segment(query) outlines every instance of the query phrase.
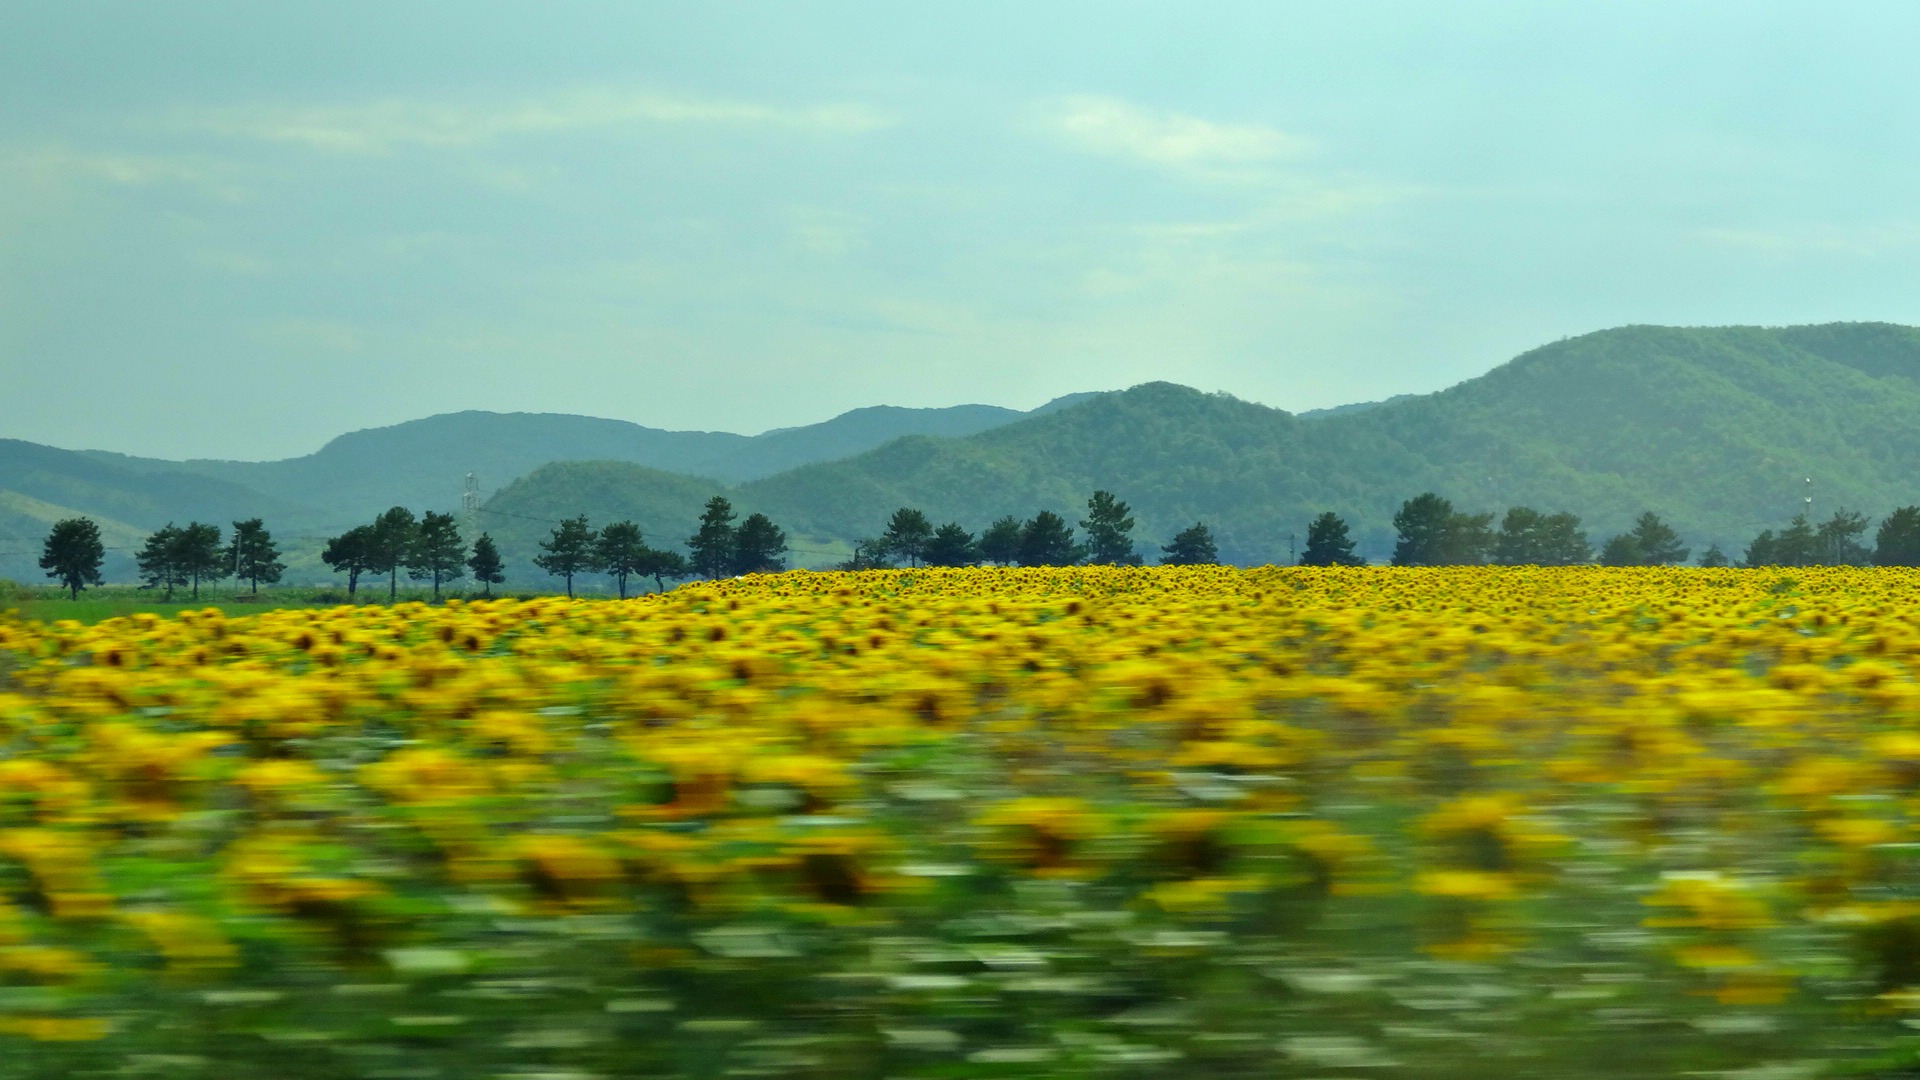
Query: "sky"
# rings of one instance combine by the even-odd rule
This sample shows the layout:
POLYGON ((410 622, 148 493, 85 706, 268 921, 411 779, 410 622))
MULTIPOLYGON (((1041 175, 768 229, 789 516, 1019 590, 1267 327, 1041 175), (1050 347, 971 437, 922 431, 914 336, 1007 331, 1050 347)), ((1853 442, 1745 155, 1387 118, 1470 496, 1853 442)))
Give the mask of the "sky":
POLYGON ((120 2, 0 0, 0 437, 157 456, 268 459, 308 453, 342 432, 462 409, 582 413, 666 428, 760 432, 871 405, 1038 404, 1061 394, 1167 380, 1294 411, 1444 388, 1558 338, 1629 323, 1775 325, 1852 319, 1920 323, 1920 64, 1920 4, 1715 2, 1153 3, 729 3, 120 2))

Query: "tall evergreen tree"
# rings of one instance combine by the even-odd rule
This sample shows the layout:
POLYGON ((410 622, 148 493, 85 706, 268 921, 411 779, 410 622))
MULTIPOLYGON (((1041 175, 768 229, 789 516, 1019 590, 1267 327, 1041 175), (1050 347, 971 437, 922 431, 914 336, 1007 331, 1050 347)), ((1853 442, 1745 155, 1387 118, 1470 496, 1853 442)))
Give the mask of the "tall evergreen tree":
POLYGON ((1426 492, 1403 503, 1392 519, 1398 535, 1392 561, 1395 566, 1467 565, 1483 563, 1494 554, 1496 541, 1492 527, 1493 513, 1471 514, 1456 511, 1450 501, 1432 492, 1426 492))
POLYGON ((171 601, 175 587, 186 584, 187 578, 180 564, 182 530, 170 522, 147 537, 142 548, 136 555, 136 563, 140 574, 148 587, 166 587, 166 600, 171 601))
POLYGON ((1347 523, 1333 511, 1326 511, 1308 524, 1305 549, 1299 560, 1302 566, 1343 566, 1362 565, 1365 561, 1355 554, 1347 523))
POLYGON ((929 566, 954 567, 973 565, 980 558, 973 535, 957 523, 949 522, 937 528, 923 549, 923 562, 929 566))
POLYGON ((992 522, 982 534, 978 542, 979 553, 984 560, 1004 567, 1018 561, 1022 531, 1022 522, 1011 514, 992 522))
POLYGON ((892 515, 880 540, 886 551, 907 560, 910 566, 919 566, 924 558, 925 549, 933 535, 933 529, 926 515, 920 510, 901 506, 892 515))
POLYGON ((1644 565, 1670 565, 1683 562, 1688 558, 1689 551, 1675 531, 1664 523, 1655 513, 1648 511, 1639 516, 1631 532, 1635 547, 1639 553, 1644 565))
POLYGON ((1426 492, 1404 502, 1392 519, 1398 535, 1391 563, 1397 566, 1414 566, 1437 565, 1447 561, 1449 531, 1455 512, 1451 502, 1433 492, 1426 492))
POLYGON ((366 541, 366 555, 371 561, 370 571, 389 575, 389 602, 397 600, 397 580, 399 571, 405 564, 416 543, 418 524, 412 512, 403 507, 395 506, 379 515, 371 526, 366 541))
POLYGON ((765 514, 755 513, 744 519, 736 530, 733 540, 733 559, 730 569, 735 574, 780 572, 786 568, 785 555, 788 550, 786 535, 765 514))
POLYGON ((98 525, 86 517, 57 520, 45 540, 38 566, 70 591, 71 598, 77 600, 78 593, 88 584, 102 584, 101 569, 104 559, 105 550, 98 525))
POLYGON ((640 528, 630 520, 623 520, 601 528, 597 544, 597 555, 600 568, 615 579, 620 599, 627 599, 627 584, 630 576, 646 572, 651 549, 645 546, 640 528))
POLYGON ((700 576, 711 579, 727 576, 734 561, 734 530, 732 524, 736 516, 728 499, 716 495, 707 502, 695 534, 688 539, 689 563, 693 571, 700 576))
POLYGON ((407 569, 412 580, 432 580, 434 601, 439 601, 441 584, 465 576, 467 549, 452 514, 425 511, 415 532, 414 541, 407 558, 407 569))
POLYGON ((1722 568, 1730 565, 1730 559, 1716 543, 1712 543, 1700 556, 1697 564, 1704 568, 1722 568))
POLYGON ((1776 535, 1772 530, 1763 530, 1749 545, 1745 551, 1742 564, 1749 567, 1770 566, 1800 566, 1813 565, 1818 559, 1818 536, 1816 527, 1802 514, 1792 519, 1788 527, 1776 535))
POLYGON ((1082 553, 1074 540, 1073 529, 1057 514, 1051 511, 1042 511, 1022 526, 1018 551, 1018 562, 1024 566, 1066 566, 1078 564, 1082 553))
POLYGON ((1568 513, 1543 514, 1529 507, 1516 506, 1506 512, 1494 544, 1494 561, 1506 565, 1572 565, 1586 562, 1592 557, 1591 546, 1575 515, 1568 513))
POLYGON ((576 574, 591 572, 597 569, 596 532, 591 528, 585 514, 562 522, 552 530, 548 539, 539 542, 541 553, 532 559, 536 566, 550 574, 565 577, 568 598, 573 598, 573 579, 576 574))
POLYGON ((260 518, 233 522, 232 538, 227 548, 226 558, 236 577, 250 582, 250 591, 257 594, 258 586, 262 581, 271 584, 279 581, 285 568, 273 539, 260 518))
POLYGON ((1869 519, 1862 513, 1837 509, 1832 517, 1818 526, 1815 533, 1815 557, 1818 565, 1841 566, 1865 566, 1872 561, 1873 551, 1861 541, 1869 526, 1869 519))
POLYGON ((654 578, 658 592, 665 592, 665 578, 681 579, 692 575, 694 571, 686 559, 676 551, 647 548, 645 563, 639 572, 654 578))
POLYGON ((221 531, 215 524, 191 522, 179 532, 176 542, 175 564, 181 574, 191 583, 193 599, 197 601, 199 588, 202 582, 218 581, 231 575, 221 540, 221 531))
POLYGON ((476 580, 483 583, 485 596, 491 598, 491 586, 504 581, 504 563, 496 545, 488 533, 483 532, 475 541, 467 565, 476 580))
POLYGON ((1106 490, 1098 490, 1089 498, 1087 517, 1079 523, 1087 536, 1086 551, 1088 561, 1095 564, 1112 565, 1138 565, 1142 560, 1135 552, 1130 533, 1135 523, 1130 506, 1106 490))
POLYGON ((374 527, 362 524, 330 539, 320 558, 337 573, 345 572, 348 576, 349 598, 356 598, 358 582, 362 574, 374 571, 376 566, 373 539, 374 527))
POLYGON ((890 569, 894 567, 889 546, 883 537, 864 537, 853 541, 850 557, 836 566, 838 570, 852 572, 880 569, 890 569))
POLYGON ((1214 538, 1208 526, 1201 522, 1196 523, 1175 535, 1169 543, 1162 546, 1161 565, 1197 565, 1218 563, 1218 553, 1214 538))
POLYGON ((1611 536, 1602 546, 1598 559, 1601 565, 1613 567, 1636 566, 1646 565, 1644 555, 1630 532, 1611 536))
POLYGON ((1880 524, 1875 536, 1874 563, 1880 566, 1920 566, 1920 506, 1905 506, 1892 511, 1880 524))

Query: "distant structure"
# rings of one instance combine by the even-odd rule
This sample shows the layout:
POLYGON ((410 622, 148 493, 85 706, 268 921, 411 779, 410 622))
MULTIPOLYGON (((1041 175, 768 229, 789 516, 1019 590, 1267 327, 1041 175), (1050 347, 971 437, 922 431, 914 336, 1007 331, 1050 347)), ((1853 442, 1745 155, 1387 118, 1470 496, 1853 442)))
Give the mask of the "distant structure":
POLYGON ((462 510, 463 524, 466 532, 470 537, 476 534, 478 526, 477 518, 480 506, 479 489, 476 473, 470 472, 465 475, 462 502, 462 510))

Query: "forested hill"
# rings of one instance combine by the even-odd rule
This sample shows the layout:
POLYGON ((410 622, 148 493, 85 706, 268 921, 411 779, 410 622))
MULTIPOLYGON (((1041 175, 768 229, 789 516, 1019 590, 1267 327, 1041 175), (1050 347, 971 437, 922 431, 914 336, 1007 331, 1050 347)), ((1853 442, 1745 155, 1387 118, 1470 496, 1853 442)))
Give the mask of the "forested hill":
MULTIPOLYGON (((1391 546, 1391 515, 1401 501, 1424 490, 1438 491, 1466 510, 1497 510, 1518 504, 1579 513, 1597 541, 1649 508, 1662 514, 1690 541, 1735 550, 1761 528, 1780 527, 1798 510, 1811 475, 1817 513, 1843 506, 1876 515, 1920 497, 1920 330, 1882 323, 1787 328, 1618 328, 1545 345, 1447 391, 1311 419, 1166 383, 1149 384, 963 438, 907 437, 842 461, 809 465, 728 489, 742 512, 765 511, 800 538, 849 540, 879 533, 890 510, 906 504, 977 530, 995 517, 1054 509, 1076 522, 1089 492, 1106 487, 1133 504, 1140 539, 1158 544, 1198 518, 1213 525, 1224 557, 1243 562, 1284 561, 1292 534, 1319 510, 1333 509, 1352 520, 1365 552, 1382 557, 1391 546)), ((530 521, 587 512, 597 520, 630 515, 664 538, 685 536, 700 484, 600 463, 551 466, 521 481, 497 506, 530 521), (579 499, 588 475, 600 503, 579 499)))
POLYGON ((622 421, 564 414, 459 412, 339 436, 313 455, 273 462, 161 461, 94 453, 96 458, 142 470, 203 475, 262 490, 297 493, 301 501, 326 509, 351 507, 355 516, 393 505, 452 507, 459 501, 463 476, 475 472, 488 492, 552 460, 615 460, 731 482, 749 480, 807 463, 847 457, 904 435, 964 436, 1055 408, 1080 398, 1079 394, 1027 413, 985 404, 923 409, 879 406, 854 410, 821 423, 749 436, 720 432, 662 430, 622 421))
MULTIPOLYGON (((0 576, 31 580, 40 576, 34 564, 49 525, 62 517, 89 516, 123 542, 172 521, 202 520, 220 524, 260 515, 291 550, 312 549, 304 563, 316 565, 321 539, 394 505, 441 510, 458 508, 465 474, 476 473, 485 494, 551 461, 611 459, 738 483, 802 464, 853 455, 908 433, 961 436, 1073 404, 1094 394, 1063 397, 1028 413, 984 404, 922 409, 885 406, 857 409, 821 423, 750 436, 715 432, 665 431, 616 420, 556 414, 461 412, 342 435, 312 455, 272 462, 170 461, 91 451, 73 451, 0 438, 0 576)), ((133 573, 128 543, 109 543, 108 578, 127 581, 133 573)))

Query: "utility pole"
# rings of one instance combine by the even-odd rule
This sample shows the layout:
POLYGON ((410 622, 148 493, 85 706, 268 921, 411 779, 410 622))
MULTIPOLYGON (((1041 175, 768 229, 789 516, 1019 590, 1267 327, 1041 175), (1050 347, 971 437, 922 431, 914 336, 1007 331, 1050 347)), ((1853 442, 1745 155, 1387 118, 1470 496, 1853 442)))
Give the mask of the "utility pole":
POLYGON ((1810 524, 1812 520, 1813 488, 1813 482, 1811 477, 1806 477, 1805 482, 1805 494, 1803 499, 1804 515, 1810 524))
POLYGON ((465 475, 462 506, 465 529, 469 537, 477 535, 477 517, 480 505, 478 481, 475 473, 470 472, 465 475))
POLYGON ((1289 538, 1289 565, 1298 565, 1298 558, 1296 552, 1296 533, 1290 531, 1289 538))

